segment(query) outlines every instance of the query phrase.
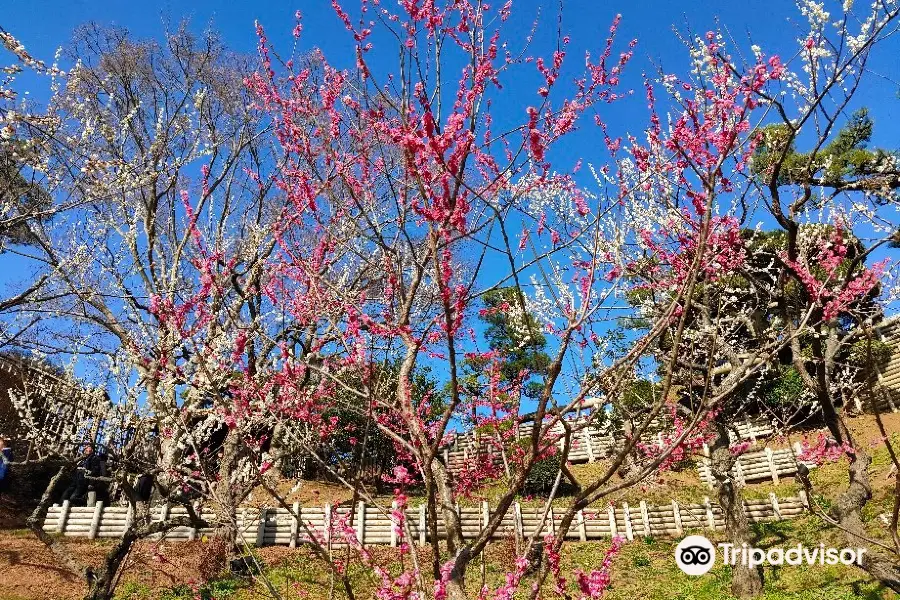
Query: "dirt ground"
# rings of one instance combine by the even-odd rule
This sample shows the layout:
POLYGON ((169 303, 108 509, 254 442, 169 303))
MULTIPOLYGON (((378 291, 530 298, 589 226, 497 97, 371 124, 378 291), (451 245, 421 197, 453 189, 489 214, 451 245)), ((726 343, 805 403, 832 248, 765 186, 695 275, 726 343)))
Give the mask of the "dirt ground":
MULTIPOLYGON (((57 566, 58 559, 27 531, 4 531, 1 537, 0 563, 0 600, 46 599, 51 600, 65 600, 82 598, 86 590, 84 582, 64 569, 57 566)), ((163 588, 187 582, 196 575, 197 559, 196 543, 175 543, 155 545, 145 543, 140 545, 130 556, 123 577, 123 581, 138 581, 156 588, 163 588)), ((66 548, 82 561, 95 564, 100 563, 106 544, 72 540, 66 542, 66 548)))
MULTIPOLYGON (((59 560, 27 531, 20 530, 0 531, 0 600, 80 600, 87 589, 83 581, 57 565, 59 560)), ((121 577, 121 585, 131 582, 143 584, 151 590, 161 590, 196 581, 203 542, 145 542, 138 544, 129 556, 121 577)), ((65 545, 81 562, 99 565, 108 543, 79 540, 67 540, 65 545)), ((265 547, 258 553, 266 564, 277 564, 291 555, 305 551, 279 547, 265 547)))
MULTIPOLYGON (((24 528, 25 510, 0 499, 0 600, 76 600, 83 597, 85 587, 83 582, 60 566, 60 561, 24 528)), ((146 541, 137 545, 130 555, 122 575, 122 583, 133 582, 142 584, 153 590, 159 590, 194 581, 197 576, 200 557, 203 542, 154 542, 146 541)), ((291 494, 290 501, 297 500, 308 502, 341 501, 345 493, 336 486, 318 486, 310 481, 291 494)), ((99 564, 109 542, 68 539, 65 544, 83 563, 99 564)), ((882 435, 873 416, 863 416, 851 420, 851 428, 868 447, 873 448, 881 443, 882 435)), ((284 547, 268 547, 261 549, 260 555, 267 564, 275 564, 303 550, 294 550, 284 547)), ((884 415, 882 419, 888 434, 900 432, 900 413, 884 415)), ((260 493, 255 502, 264 503, 269 499, 260 493)))

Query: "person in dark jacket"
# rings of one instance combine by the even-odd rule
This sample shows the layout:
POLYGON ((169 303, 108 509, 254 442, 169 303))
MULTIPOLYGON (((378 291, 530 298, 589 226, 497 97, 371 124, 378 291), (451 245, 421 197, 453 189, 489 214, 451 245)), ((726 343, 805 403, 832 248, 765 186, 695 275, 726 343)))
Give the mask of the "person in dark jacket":
POLYGON ((82 456, 78 462, 70 484, 63 494, 62 499, 64 501, 68 500, 72 504, 77 505, 86 504, 88 488, 91 483, 87 478, 100 476, 102 469, 102 462, 95 452, 93 444, 87 444, 84 448, 82 456))
POLYGON ((13 459, 12 450, 9 446, 8 440, 0 436, 0 494, 2 494, 6 489, 9 477, 10 465, 13 459))
MULTIPOLYGON (((110 489, 108 483, 104 482, 93 482, 89 485, 89 489, 95 489, 97 492, 97 500, 102 501, 105 505, 109 505, 110 501, 110 489)), ((97 451, 100 467, 97 476, 106 478, 109 474, 109 455, 105 449, 100 449, 97 451)))
POLYGON ((136 496, 136 501, 146 503, 150 502, 152 496, 154 480, 153 475, 149 473, 144 473, 138 477, 134 489, 136 496))

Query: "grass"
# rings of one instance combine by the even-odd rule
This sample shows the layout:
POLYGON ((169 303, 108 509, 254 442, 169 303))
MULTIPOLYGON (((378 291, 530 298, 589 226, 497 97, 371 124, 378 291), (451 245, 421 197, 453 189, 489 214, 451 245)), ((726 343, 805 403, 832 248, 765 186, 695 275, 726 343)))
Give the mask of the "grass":
MULTIPOLYGON (((604 597, 608 600, 730 600, 731 569, 720 562, 706 575, 699 577, 686 576, 676 567, 673 556, 677 540, 644 538, 624 545, 613 563, 612 586, 604 597)), ((307 549, 298 549, 264 570, 267 577, 253 582, 228 579, 215 581, 200 590, 202 600, 259 600, 272 598, 275 590, 284 600, 347 598, 338 582, 331 580, 323 564, 315 559, 307 549)), ((848 565, 765 567, 765 587, 761 600, 896 600, 897 596, 874 583, 864 572, 848 565)), ((820 542, 843 546, 839 533, 824 529, 817 517, 809 516, 798 519, 757 525, 755 531, 760 547, 804 545, 817 546, 820 542)), ((572 573, 577 570, 589 571, 601 564, 609 543, 570 543, 563 554, 562 569, 576 598, 572 573)), ((493 590, 501 585, 515 554, 512 541, 505 540, 490 545, 484 567, 484 580, 493 590)), ((372 598, 377 585, 371 570, 351 559, 347 568, 357 598, 372 598)), ((118 596, 118 600, 185 600, 195 597, 187 586, 172 589, 164 595, 148 596, 139 585, 125 585, 118 596)), ((396 575, 400 570, 396 548, 371 547, 373 560, 396 575)), ((476 558, 466 576, 470 590, 477 590, 482 584, 482 562, 476 558)), ((531 586, 527 580, 520 588, 519 599, 531 586)), ((430 551, 425 549, 420 558, 428 565, 430 551)))
POLYGON ((234 579, 226 578, 213 581, 197 588, 187 585, 180 585, 160 592, 153 590, 149 585, 132 582, 128 582, 120 586, 115 597, 116 600, 228 600, 234 598, 241 589, 247 587, 247 583, 234 579))
MULTIPOLYGON (((203 600, 270 600, 275 594, 287 600, 346 599, 339 583, 330 577, 328 567, 305 548, 274 553, 261 552, 272 562, 264 568, 265 576, 252 581, 227 578, 214 581, 196 590, 182 584, 161 593, 138 583, 125 583, 118 593, 117 600, 186 600, 199 597, 203 600)), ((645 538, 625 544, 613 563, 611 587, 604 598, 608 600, 730 600, 731 568, 720 563, 702 577, 687 577, 674 563, 674 548, 678 540, 645 538)), ((870 576, 856 567, 841 565, 766 566, 763 600, 900 600, 900 596, 873 582, 870 576)), ((712 491, 698 478, 696 465, 684 465, 682 470, 669 472, 600 502, 666 504, 674 499, 684 504, 702 502, 712 491)), ((755 545, 764 548, 802 545, 815 548, 820 543, 840 548, 847 545, 842 533, 811 514, 796 519, 754 525, 755 545)), ((892 509, 893 495, 890 457, 883 443, 870 445, 872 460, 870 471, 874 494, 863 515, 872 536, 885 538, 888 534, 878 518, 892 509)), ((511 539, 491 543, 484 557, 473 560, 466 576, 470 591, 478 590, 484 583, 493 590, 502 585, 516 554, 511 539)), ((566 544, 561 567, 576 598, 579 594, 573 587, 574 571, 595 569, 603 560, 609 543, 590 542, 566 544)), ((809 475, 816 493, 811 499, 825 508, 846 488, 847 464, 845 459, 813 469, 809 475)), ((372 570, 351 559, 345 564, 356 598, 372 598, 378 586, 372 570)), ((792 478, 784 478, 777 484, 759 481, 743 489, 746 499, 767 498, 771 492, 781 498, 798 495, 800 484, 792 478)), ((402 571, 397 549, 375 545, 368 549, 374 562, 395 575, 402 571)), ((598 478, 609 465, 601 462, 577 465, 571 469, 579 482, 598 478)), ((493 504, 506 489, 502 482, 484 488, 478 497, 459 502, 467 506, 486 499, 493 504)), ((430 571, 430 548, 419 551, 424 571, 430 571)), ((519 498, 524 506, 543 505, 543 498, 519 498)), ((563 493, 554 503, 565 507, 571 499, 563 493)), ((525 581, 517 598, 524 596, 531 582, 525 581)), ((320 496, 313 491, 309 499, 314 505, 320 496)), ((723 541, 722 532, 712 541, 723 541)), ((871 425, 865 432, 874 436, 871 425)))
MULTIPOLYGON (((653 505, 669 504, 673 499, 683 504, 703 503, 704 499, 712 496, 712 490, 700 480, 695 463, 687 463, 678 470, 662 473, 637 485, 602 500, 597 504, 605 506, 609 502, 620 504, 627 501, 631 506, 637 506, 641 500, 653 505)), ((744 488, 745 499, 768 499, 770 493, 775 493, 778 498, 797 496, 801 486, 793 477, 783 477, 777 485, 769 481, 756 482, 744 488)), ((571 471, 580 483, 592 482, 604 474, 608 466, 606 460, 593 463, 572 465, 571 471)), ((501 482, 485 486, 475 498, 460 500, 461 505, 473 505, 486 499, 492 505, 509 489, 501 482)), ((562 490, 554 501, 554 506, 567 507, 572 497, 571 491, 562 490)), ((545 498, 524 496, 518 499, 523 506, 543 506, 545 498)), ((846 464, 835 469, 835 476, 846 478, 846 464)), ((616 482, 619 478, 614 475, 611 481, 616 482)), ((416 497, 413 493, 411 497, 414 504, 416 497)))

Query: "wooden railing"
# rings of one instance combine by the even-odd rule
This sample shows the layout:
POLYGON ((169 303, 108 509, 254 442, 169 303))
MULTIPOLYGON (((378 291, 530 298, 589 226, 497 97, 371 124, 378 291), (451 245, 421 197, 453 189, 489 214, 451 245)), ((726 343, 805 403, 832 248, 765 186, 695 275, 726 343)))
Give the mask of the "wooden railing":
MULTIPOLYGON (((345 545, 349 534, 365 545, 397 545, 402 537, 391 510, 367 505, 361 501, 356 507, 330 505, 309 507, 295 503, 290 510, 283 508, 241 509, 237 516, 237 526, 241 540, 254 545, 288 545, 292 547, 308 542, 313 537, 326 545, 345 545)), ((624 503, 604 508, 587 508, 579 512, 565 538, 576 541, 590 541, 620 535, 629 540, 645 536, 682 536, 688 530, 724 530, 724 518, 719 507, 706 498, 703 503, 672 503, 661 505, 650 505, 643 501, 634 506, 624 503)), ((71 537, 112 538, 121 537, 133 518, 129 508, 117 506, 72 507, 66 504, 50 507, 44 525, 45 531, 71 537)), ((543 507, 524 507, 515 502, 503 519, 494 537, 530 536, 538 532, 541 536, 554 533, 559 529, 562 514, 551 509, 544 517, 543 507)), ((809 508, 806 496, 801 492, 801 496, 778 499, 773 493, 766 500, 749 500, 745 504, 750 521, 757 522, 794 518, 809 508)), ((470 539, 478 535, 493 513, 485 501, 480 506, 458 507, 464 537, 470 539)), ((406 509, 404 532, 408 529, 412 543, 425 544, 431 538, 424 504, 406 509)), ((212 533, 211 529, 180 527, 165 533, 166 540, 191 540, 212 533)), ((183 507, 160 506, 151 509, 151 518, 158 521, 187 514, 183 507)), ((443 518, 439 517, 437 525, 438 538, 447 536, 443 518)), ((214 515, 202 512, 203 518, 211 522, 214 515)))
MULTIPOLYGON (((743 453, 738 459, 733 470, 733 477, 743 483, 770 479, 774 483, 779 483, 781 477, 796 475, 799 463, 805 464, 809 468, 815 467, 815 463, 798 462, 797 458, 802 452, 801 445, 797 441, 792 448, 774 450, 767 447, 760 451, 743 453)), ((710 468, 710 452, 708 447, 704 445, 704 458, 698 469, 700 478, 712 489, 714 483, 710 468)))
MULTIPOLYGON (((571 464, 592 463, 607 456, 613 452, 617 443, 616 435, 608 430, 591 425, 583 426, 573 431, 568 459, 571 464)), ((487 440, 480 440, 471 434, 455 436, 443 451, 444 459, 451 471, 457 471, 474 458, 480 461, 488 460, 498 464, 503 463, 497 444, 487 440)), ((746 418, 735 425, 738 434, 730 433, 733 442, 747 440, 754 442, 770 437, 775 431, 770 421, 746 418)), ((557 422, 545 433, 552 436, 563 436, 565 431, 562 425, 557 422)), ((530 435, 532 424, 520 424, 518 431, 518 438, 530 435)), ((663 446, 662 432, 658 430, 659 445, 663 446)), ((563 449, 564 440, 560 439, 556 444, 558 448, 563 449)), ((571 425, 578 426, 577 421, 572 420, 571 425)))

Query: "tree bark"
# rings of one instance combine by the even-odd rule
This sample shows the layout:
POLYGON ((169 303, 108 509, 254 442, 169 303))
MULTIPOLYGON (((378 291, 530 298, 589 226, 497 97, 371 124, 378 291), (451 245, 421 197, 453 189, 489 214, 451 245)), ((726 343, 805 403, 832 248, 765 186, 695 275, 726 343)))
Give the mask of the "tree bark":
POLYGON ((830 402, 823 402, 823 416, 830 432, 838 443, 851 445, 854 449, 849 455, 849 484, 847 490, 841 494, 833 506, 829 515, 843 530, 850 547, 866 549, 865 553, 859 566, 882 584, 894 591, 900 593, 900 566, 895 558, 889 558, 882 552, 876 550, 870 545, 862 517, 862 510, 872 497, 871 483, 868 471, 871 459, 867 452, 853 443, 852 435, 830 402))
POLYGON ((137 503, 134 508, 135 520, 124 533, 122 537, 105 556, 102 567, 98 570, 88 568, 85 573, 85 578, 89 586, 89 591, 84 600, 110 600, 114 598, 117 585, 119 571, 134 544, 138 541, 158 533, 162 533, 177 527, 186 526, 198 526, 202 524, 199 518, 192 513, 185 517, 179 517, 160 522, 150 522, 148 506, 143 503, 137 503))
POLYGON ((232 477, 238 461, 238 453, 240 441, 236 430, 232 429, 227 434, 221 451, 218 476, 213 495, 215 520, 215 528, 201 562, 200 570, 201 578, 207 581, 221 575, 232 558, 236 555, 237 538, 236 515, 237 517, 238 495, 232 477))
POLYGON ((871 498, 871 489, 868 469, 871 459, 865 451, 858 451, 851 457, 849 466, 850 484, 847 490, 838 499, 832 509, 832 515, 845 532, 848 543, 854 547, 866 548, 860 567, 895 592, 900 592, 900 567, 895 560, 888 559, 880 552, 876 552, 869 546, 861 513, 862 509, 871 498))
MULTIPOLYGON (((636 460, 635 450, 631 450, 623 459, 618 471, 618 475, 624 479, 639 471, 639 467, 636 460)), ((628 415, 623 420, 623 435, 626 440, 633 438, 634 432, 634 425, 632 415, 628 415)))
MULTIPOLYGON (((745 543, 750 545, 753 538, 745 508, 742 490, 743 484, 732 476, 738 457, 731 452, 727 426, 722 415, 715 418, 716 438, 711 448, 711 474, 715 481, 717 498, 725 519, 725 531, 728 541, 738 547, 745 543)), ((761 566, 752 567, 738 563, 732 567, 732 592, 736 597, 744 599, 757 597, 762 593, 764 580, 761 566)))

